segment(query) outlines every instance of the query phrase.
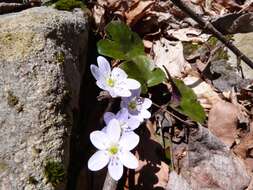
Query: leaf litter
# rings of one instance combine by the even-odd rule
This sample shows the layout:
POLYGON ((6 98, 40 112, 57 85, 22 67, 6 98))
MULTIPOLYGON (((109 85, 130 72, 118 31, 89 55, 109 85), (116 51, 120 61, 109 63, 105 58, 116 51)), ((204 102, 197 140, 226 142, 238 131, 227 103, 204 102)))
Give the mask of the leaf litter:
MULTIPOLYGON (((99 53, 121 61, 122 66, 133 79, 144 69, 146 59, 154 68, 148 68, 150 75, 141 75, 144 87, 143 91, 156 98, 156 93, 150 94, 150 89, 153 85, 148 82, 152 77, 155 67, 164 70, 164 66, 173 78, 177 89, 180 93, 178 97, 189 103, 181 102, 181 109, 171 106, 169 100, 153 109, 154 117, 147 125, 149 142, 158 147, 164 147, 164 142, 157 130, 158 124, 155 118, 156 113, 160 113, 167 109, 169 114, 173 119, 169 127, 162 129, 162 135, 167 135, 165 153, 168 153, 168 147, 173 150, 172 155, 165 157, 175 164, 173 169, 168 160, 164 162, 157 150, 150 150, 156 159, 149 159, 151 153, 146 150, 149 145, 145 143, 136 152, 139 157, 141 165, 136 171, 133 187, 143 188, 147 187, 152 188, 159 187, 176 190, 181 189, 196 189, 215 188, 219 189, 228 188, 237 190, 247 188, 251 190, 249 174, 253 175, 253 122, 252 118, 253 112, 253 81, 248 76, 244 76, 240 60, 237 56, 238 63, 232 64, 228 60, 230 56, 226 47, 219 42, 210 32, 202 30, 198 23, 171 2, 150 0, 145 1, 137 0, 128 1, 124 0, 99 0, 92 5, 94 24, 94 30, 99 32, 104 39, 100 43, 99 53), (136 53, 133 46, 124 47, 125 42, 114 43, 121 38, 113 39, 113 31, 105 27, 112 20, 120 20, 125 23, 142 38, 136 37, 129 31, 123 35, 133 36, 128 39, 145 45, 138 46, 140 51, 136 53), (188 140, 177 143, 170 142, 172 136, 181 133, 186 127, 188 131, 188 140), (221 162, 226 163, 228 168, 233 168, 239 172, 230 173, 233 179, 229 179, 221 173, 223 168, 221 162), (145 183, 145 175, 153 171, 157 178, 156 182, 145 183), (139 71, 134 73, 130 64, 136 63, 136 59, 140 60, 134 71, 139 71), (116 49, 124 49, 124 53, 117 53, 116 49), (187 170, 192 171, 192 176, 187 175, 187 170), (199 135, 204 135, 202 139, 196 140, 199 135), (233 183, 231 187, 223 184, 233 183), (106 33, 111 39, 105 39, 106 33), (220 159, 219 163, 211 159, 220 159), (142 58, 135 55, 142 54, 142 58), (195 123, 192 129, 191 122, 195 123), (186 164, 188 160, 192 165, 186 164), (197 112, 203 112, 198 116, 197 112), (114 51, 105 52, 109 49, 114 51), (188 89, 190 93, 185 94, 188 89)), ((209 21, 218 29, 225 34, 236 34, 242 32, 253 32, 252 25, 252 2, 248 1, 222 0, 187 0, 183 1, 201 17, 209 21)), ((163 77, 152 84, 157 84, 163 81, 165 92, 172 96, 173 92, 171 81, 166 81, 163 77)), ((126 182, 125 189, 131 189, 130 182, 126 182)), ((226 38, 233 43, 233 35, 226 38)), ((118 28, 116 32, 122 29, 118 28)))

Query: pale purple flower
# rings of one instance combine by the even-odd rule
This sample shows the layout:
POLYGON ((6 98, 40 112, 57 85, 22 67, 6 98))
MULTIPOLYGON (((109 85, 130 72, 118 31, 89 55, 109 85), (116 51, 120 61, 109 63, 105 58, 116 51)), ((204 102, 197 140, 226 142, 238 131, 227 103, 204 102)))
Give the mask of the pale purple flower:
POLYGON ((112 119, 108 124, 106 132, 100 131, 93 131, 90 135, 90 139, 92 143, 98 150, 96 153, 94 153, 88 161, 88 168, 93 171, 97 171, 103 168, 108 164, 108 171, 110 175, 114 180, 118 181, 123 174, 123 165, 128 168, 132 169, 136 169, 138 166, 138 161, 134 155, 129 151, 136 147, 139 142, 139 136, 134 133, 128 133, 121 135, 121 130, 120 123, 116 119, 112 119))
POLYGON ((151 117, 151 114, 147 109, 151 107, 152 103, 151 99, 140 97, 140 89, 136 89, 138 90, 132 90, 132 95, 129 97, 123 97, 121 103, 121 108, 127 108, 128 110, 128 112, 131 118, 133 118, 137 119, 141 122, 145 119, 147 119, 151 117))
POLYGON ((136 80, 128 78, 128 77, 124 70, 121 69, 117 67, 112 69, 112 71, 109 63, 104 57, 100 56, 97 59, 98 65, 99 66, 97 66, 93 64, 90 66, 91 72, 94 77, 97 81, 96 82, 97 86, 102 89, 109 92, 109 94, 113 97, 118 97, 116 96, 123 97, 127 97, 131 96, 131 94, 130 90, 136 89, 140 88, 140 83, 136 80))
MULTIPOLYGON (((107 126, 112 119, 117 119, 119 121, 121 129, 122 129, 122 133, 131 132, 135 130, 140 125, 140 121, 137 119, 129 116, 128 110, 125 108, 123 108, 115 114, 111 112, 106 112, 104 115, 104 120, 107 126)), ((103 131, 106 130, 106 126, 105 128, 101 130, 103 131)))

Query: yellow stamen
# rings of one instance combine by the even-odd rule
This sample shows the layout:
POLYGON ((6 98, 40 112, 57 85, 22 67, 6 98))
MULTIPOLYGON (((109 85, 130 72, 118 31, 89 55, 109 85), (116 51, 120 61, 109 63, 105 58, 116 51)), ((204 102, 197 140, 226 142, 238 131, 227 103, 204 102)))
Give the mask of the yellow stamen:
POLYGON ((115 81, 111 78, 108 78, 106 81, 107 85, 111 87, 113 87, 115 85, 115 81))
POLYGON ((137 105, 135 101, 131 101, 131 103, 130 101, 128 105, 129 109, 134 110, 136 110, 137 105))
POLYGON ((115 155, 118 151, 118 146, 114 145, 112 146, 107 150, 113 155, 115 155))

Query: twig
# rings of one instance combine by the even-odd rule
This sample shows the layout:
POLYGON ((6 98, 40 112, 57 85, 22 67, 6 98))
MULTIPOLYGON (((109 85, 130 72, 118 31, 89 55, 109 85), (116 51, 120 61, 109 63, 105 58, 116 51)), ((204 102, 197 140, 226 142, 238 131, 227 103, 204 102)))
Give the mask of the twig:
POLYGON ((201 71, 201 74, 202 76, 206 74, 206 71, 207 73, 209 68, 210 68, 213 57, 217 52, 219 50, 222 48, 224 48, 224 45, 222 44, 218 44, 210 53, 210 55, 206 63, 206 64, 205 68, 201 71))
POLYGON ((166 112, 180 121, 186 125, 192 127, 190 126, 194 126, 194 123, 189 122, 185 121, 171 112, 167 110, 167 109, 162 106, 160 106, 157 104, 153 102, 152 105, 156 106, 157 108, 161 109, 161 110, 166 112))
POLYGON ((191 17, 197 22, 201 25, 200 26, 209 31, 223 43, 237 56, 242 60, 250 67, 253 69, 253 62, 236 47, 222 35, 222 33, 217 30, 210 22, 204 20, 199 16, 191 9, 180 0, 171 0, 173 3, 186 13, 191 17))
POLYGON ((113 180, 109 174, 109 172, 107 172, 106 178, 104 182, 103 189, 104 190, 116 190, 117 186, 117 181, 113 180))

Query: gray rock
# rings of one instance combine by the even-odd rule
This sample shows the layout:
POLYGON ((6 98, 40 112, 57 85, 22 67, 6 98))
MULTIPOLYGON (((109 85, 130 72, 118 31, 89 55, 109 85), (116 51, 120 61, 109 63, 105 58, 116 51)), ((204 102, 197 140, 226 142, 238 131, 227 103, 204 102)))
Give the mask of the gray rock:
POLYGON ((169 176, 169 180, 166 190, 192 190, 190 186, 187 182, 182 176, 178 174, 174 171, 172 171, 169 176))
POLYGON ((174 145, 174 162, 179 175, 174 174, 176 173, 171 173, 169 177, 168 190, 181 190, 181 189, 190 190, 242 190, 247 188, 250 182, 250 177, 246 170, 245 166, 241 160, 231 153, 225 144, 224 144, 207 129, 201 126, 194 131, 190 131, 189 143, 184 145, 185 144, 174 145), (180 188, 180 183, 183 186, 180 188))
MULTIPOLYGON (((65 180, 57 185, 57 179, 54 186, 49 182, 45 174, 45 167, 49 160, 59 164, 66 171, 69 163, 69 147, 70 133, 74 122, 73 115, 73 111, 78 111, 79 93, 81 80, 84 73, 87 45, 88 31, 87 18, 83 15, 43 7, 29 9, 15 14, 8 14, 0 16, 0 146, 0 190, 6 190, 33 189, 48 190, 57 188, 64 189, 65 180)), ((57 174, 60 180, 61 173, 57 174)))
MULTIPOLYGON (((253 32, 249 32, 251 33, 242 33, 234 34, 233 38, 234 40, 233 42, 236 47, 247 56, 252 62, 253 60, 253 51, 252 47, 253 39, 253 32)), ((253 69, 252 69, 242 61, 241 60, 241 65, 243 72, 245 78, 253 80, 253 69)), ((236 66, 237 62, 237 58, 229 49, 228 53, 229 57, 229 62, 233 63, 231 64, 235 66, 236 66)), ((253 20, 252 22, 252 28, 253 26, 253 20)), ((245 26, 247 26, 246 24, 245 26)), ((253 16, 252 17, 253 19, 253 16)))

